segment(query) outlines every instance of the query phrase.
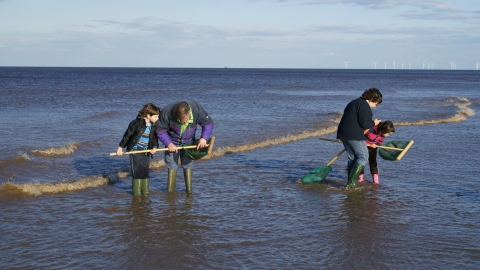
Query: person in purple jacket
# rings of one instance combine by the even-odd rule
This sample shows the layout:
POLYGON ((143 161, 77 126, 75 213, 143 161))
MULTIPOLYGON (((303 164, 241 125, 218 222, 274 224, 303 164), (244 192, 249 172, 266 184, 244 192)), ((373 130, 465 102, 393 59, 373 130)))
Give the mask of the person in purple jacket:
POLYGON ((359 176, 362 172, 368 161, 368 151, 366 143, 366 138, 364 134, 365 129, 369 129, 379 124, 382 121, 378 119, 372 120, 372 116, 373 116, 371 108, 374 108, 382 102, 382 94, 377 88, 371 88, 363 92, 362 96, 350 102, 345 109, 337 129, 337 138, 342 141, 348 156, 348 164, 347 168, 348 174, 348 180, 346 188, 352 188, 357 186, 359 176))
POLYGON ((176 178, 178 166, 178 160, 180 159, 183 170, 187 194, 192 192, 193 162, 186 154, 183 149, 177 149, 177 146, 181 146, 196 139, 197 126, 201 126, 202 129, 197 148, 198 149, 206 147, 207 141, 210 137, 214 128, 213 121, 206 111, 197 103, 193 101, 181 101, 166 106, 163 110, 155 128, 155 132, 160 142, 164 144, 169 150, 165 152, 165 165, 168 169, 167 188, 169 193, 174 192, 176 184, 176 178))
MULTIPOLYGON (((370 172, 372 176, 372 179, 375 184, 379 184, 379 171, 377 163, 377 145, 379 146, 383 144, 385 137, 389 136, 395 132, 395 128, 392 121, 385 121, 380 123, 372 128, 366 131, 365 135, 366 137, 366 142, 369 156, 368 160, 369 162, 370 172)), ((363 170, 358 179, 358 183, 364 182, 364 173, 363 170)))

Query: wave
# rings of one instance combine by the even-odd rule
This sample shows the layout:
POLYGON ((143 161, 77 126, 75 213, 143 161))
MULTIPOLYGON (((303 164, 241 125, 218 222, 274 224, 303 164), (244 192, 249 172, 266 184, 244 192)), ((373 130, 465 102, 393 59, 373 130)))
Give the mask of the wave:
POLYGON ((449 117, 437 119, 425 120, 419 120, 411 122, 396 122, 395 125, 398 126, 411 126, 420 125, 435 124, 444 123, 459 122, 467 120, 467 118, 475 115, 475 112, 469 107, 472 103, 468 99, 459 97, 454 97, 443 100, 446 103, 454 103, 454 106, 457 107, 457 111, 455 115, 449 117))
POLYGON ((4 160, 0 160, 0 167, 8 164, 20 162, 27 161, 31 159, 28 154, 24 153, 14 158, 4 160))
POLYGON ((36 196, 44 194, 51 194, 67 192, 83 190, 89 188, 101 186, 106 185, 110 183, 114 182, 121 176, 113 175, 107 176, 96 176, 88 177, 77 180, 71 181, 67 181, 55 183, 34 183, 16 184, 11 182, 7 182, 0 185, 0 190, 6 191, 10 191, 17 190, 29 195, 33 195, 36 196))
POLYGON ((72 143, 61 147, 55 148, 51 148, 44 150, 34 150, 32 151, 33 153, 42 155, 47 156, 53 156, 66 155, 70 155, 74 153, 77 149, 79 145, 79 143, 75 142, 72 143))
MULTIPOLYGON (((318 130, 305 132, 298 134, 286 136, 284 137, 274 138, 245 145, 231 146, 221 148, 213 150, 211 154, 204 157, 200 160, 207 160, 213 158, 218 158, 223 156, 226 154, 230 154, 244 152, 266 147, 273 146, 305 139, 313 137, 321 136, 335 132, 338 128, 335 126, 331 126, 318 130)), ((165 167, 163 160, 150 162, 150 168, 155 169, 165 167)))

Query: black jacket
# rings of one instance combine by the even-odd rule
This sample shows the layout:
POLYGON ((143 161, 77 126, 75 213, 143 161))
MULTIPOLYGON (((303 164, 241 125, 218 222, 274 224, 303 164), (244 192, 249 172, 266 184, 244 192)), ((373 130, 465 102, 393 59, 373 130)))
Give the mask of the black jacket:
MULTIPOLYGON (((131 151, 133 147, 137 144, 144 132, 146 128, 146 123, 143 117, 138 116, 135 120, 131 121, 119 145, 119 146, 123 148, 127 147, 126 151, 131 151)), ((158 148, 158 140, 156 135, 154 129, 155 124, 153 124, 151 130, 149 140, 148 149, 158 148)))
POLYGON ((346 140, 366 140, 366 136, 364 134, 364 130, 372 128, 374 125, 372 118, 372 111, 369 105, 366 100, 362 98, 358 98, 350 102, 345 108, 344 113, 338 126, 337 135, 337 139, 346 140))

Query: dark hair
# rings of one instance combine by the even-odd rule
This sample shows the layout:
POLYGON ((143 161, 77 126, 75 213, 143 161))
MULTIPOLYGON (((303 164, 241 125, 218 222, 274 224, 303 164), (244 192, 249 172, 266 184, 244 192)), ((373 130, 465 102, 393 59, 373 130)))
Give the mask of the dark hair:
POLYGON ((380 91, 376 88, 370 88, 363 93, 361 97, 366 100, 379 104, 382 103, 382 95, 380 91))
POLYGON ((160 108, 156 106, 152 103, 148 103, 143 106, 143 107, 139 112, 139 116, 144 117, 145 117, 148 115, 159 115, 160 113, 160 108))
POLYGON ((190 115, 190 107, 188 103, 183 101, 175 104, 172 110, 172 116, 176 119, 181 119, 185 117, 190 115))
POLYGON ((380 134, 386 134, 395 132, 395 128, 392 121, 387 121, 389 120, 382 122, 377 125, 377 133, 380 134))

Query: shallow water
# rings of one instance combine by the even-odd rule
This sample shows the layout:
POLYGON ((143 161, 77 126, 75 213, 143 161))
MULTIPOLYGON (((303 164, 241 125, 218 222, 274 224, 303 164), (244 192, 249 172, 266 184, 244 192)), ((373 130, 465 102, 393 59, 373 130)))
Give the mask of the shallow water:
POLYGON ((98 268, 257 269, 477 269, 480 262, 480 250, 478 165, 480 122, 477 112, 479 108, 480 73, 472 71, 328 70, 182 69, 0 68, 2 143, 0 165, 0 204, 3 211, 0 220, 0 267, 6 269, 39 269, 47 268, 92 269, 98 268), (161 154, 156 154, 152 164, 150 194, 147 198, 132 198, 127 157, 109 157, 116 149, 126 127, 144 103, 153 102, 162 107, 180 99, 194 99, 204 106, 215 122, 215 148, 210 158, 196 162, 192 196, 185 195, 182 171, 178 176, 176 193, 166 194, 166 175, 161 154), (332 171, 323 183, 307 185, 295 182, 311 169, 326 163, 342 149, 341 144, 319 140, 320 137, 334 138, 336 125, 346 104, 370 87, 380 88, 385 100, 374 112, 374 117, 397 123, 397 131, 388 139, 416 141, 400 162, 379 160, 381 185, 372 185, 366 172, 367 182, 360 189, 344 191, 346 154, 334 162, 332 171))

